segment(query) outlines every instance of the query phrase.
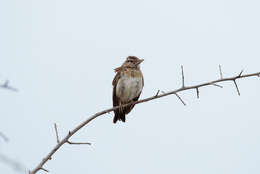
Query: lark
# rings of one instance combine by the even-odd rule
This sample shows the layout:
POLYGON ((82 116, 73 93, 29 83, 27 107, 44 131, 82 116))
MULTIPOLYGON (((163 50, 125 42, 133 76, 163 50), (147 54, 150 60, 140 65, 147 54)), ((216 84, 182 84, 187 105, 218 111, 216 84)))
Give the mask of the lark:
POLYGON ((142 91, 144 84, 144 79, 142 73, 140 69, 140 65, 144 60, 145 59, 140 59, 134 56, 128 56, 123 64, 119 67, 115 69, 116 74, 114 78, 112 83, 113 87, 113 106, 120 106, 119 109, 114 110, 114 116, 113 123, 115 123, 119 120, 125 122, 125 115, 129 113, 134 107, 134 104, 128 106, 122 107, 122 105, 133 102, 138 100, 142 91))

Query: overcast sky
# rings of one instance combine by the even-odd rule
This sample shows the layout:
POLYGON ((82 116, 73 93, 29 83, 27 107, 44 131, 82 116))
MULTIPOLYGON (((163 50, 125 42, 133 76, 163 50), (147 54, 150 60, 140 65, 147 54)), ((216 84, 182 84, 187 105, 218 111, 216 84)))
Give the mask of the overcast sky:
MULTIPOLYGON (((121 65, 127 56, 132 55, 145 59, 141 67, 144 75, 145 84, 141 98, 150 97, 159 89, 166 92, 181 87, 181 72, 180 65, 184 66, 186 84, 191 85, 219 78, 218 65, 222 65, 224 77, 236 75, 243 69, 245 73, 260 72, 260 21, 260 2, 256 0, 220 0, 216 1, 196 0, 172 1, 134 0, 130 1, 116 0, 98 0, 94 1, 76 0, 6 0, 0 2, 0 84, 9 79, 11 86, 18 88, 19 92, 0 89, 0 130, 10 139, 7 144, 0 138, 0 173, 8 174, 19 173, 3 162, 3 157, 13 160, 28 169, 34 168, 40 161, 55 145, 56 141, 53 123, 57 123, 61 138, 81 122, 97 112, 112 106, 112 80, 115 74, 113 69, 121 65)), ((184 106, 174 95, 166 97, 136 106, 126 119, 126 123, 112 124, 113 113, 107 114, 93 121, 74 136, 72 141, 91 142, 92 146, 63 146, 44 167, 54 174, 76 173, 81 174, 100 174, 104 173, 119 174, 169 173, 188 174, 260 174, 260 127, 259 100, 260 79, 255 77, 237 81, 242 95, 238 96, 233 83, 229 82, 222 83, 223 89, 213 86, 200 89, 201 98, 196 100, 196 90, 179 93, 188 105, 184 106)))

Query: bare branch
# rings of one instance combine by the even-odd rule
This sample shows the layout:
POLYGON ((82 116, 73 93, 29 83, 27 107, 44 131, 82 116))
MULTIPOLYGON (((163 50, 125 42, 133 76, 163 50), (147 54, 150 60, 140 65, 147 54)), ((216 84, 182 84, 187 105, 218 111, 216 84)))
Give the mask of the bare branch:
POLYGON ((184 79, 184 73, 183 66, 181 66, 182 74, 182 88, 185 88, 184 79))
POLYGON ((68 144, 75 145, 91 145, 91 143, 85 142, 75 142, 67 141, 68 144))
MULTIPOLYGON (((238 79, 256 76, 260 76, 260 71, 256 73, 248 74, 237 76, 226 78, 221 78, 213 81, 202 83, 197 85, 189 86, 184 87, 184 74, 183 77, 183 86, 180 88, 166 93, 162 91, 162 94, 160 94, 137 101, 122 105, 121 104, 121 107, 125 107, 130 105, 143 103, 146 102, 163 97, 165 97, 169 95, 175 95, 178 97, 177 93, 181 91, 184 91, 199 88, 205 86, 209 86, 220 82, 229 81, 234 81, 238 79)), ((51 159, 52 155, 62 146, 66 143, 68 143, 69 139, 77 132, 93 120, 98 117, 105 114, 115 110, 119 108, 120 106, 116 106, 96 113, 81 123, 77 126, 71 131, 57 144, 55 146, 42 160, 30 173, 30 174, 34 174, 38 172, 49 159, 51 159)))
POLYGON ((174 94, 178 97, 178 98, 183 104, 185 106, 187 105, 185 103, 177 93, 174 94))
POLYGON ((56 123, 54 123, 54 125, 56 136, 57 143, 61 142, 60 141, 59 139, 57 127, 56 123))

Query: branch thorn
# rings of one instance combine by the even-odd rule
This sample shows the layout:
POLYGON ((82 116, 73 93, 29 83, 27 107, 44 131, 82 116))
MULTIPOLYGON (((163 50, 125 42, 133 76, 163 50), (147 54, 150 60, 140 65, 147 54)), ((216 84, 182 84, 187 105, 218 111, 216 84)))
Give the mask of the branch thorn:
POLYGON ((185 88, 184 79, 184 74, 183 65, 181 65, 182 75, 182 88, 185 88))
POLYGON ((199 98, 199 90, 197 86, 196 91, 198 100, 199 98))
POLYGON ((174 94, 178 97, 178 98, 183 104, 185 106, 187 105, 185 103, 177 93, 174 94))
POLYGON ((233 80, 234 83, 239 96, 240 96, 240 92, 238 86, 236 82, 236 80, 233 80))
POLYGON ((56 136, 57 144, 60 142, 58 134, 57 126, 55 122, 54 125, 56 136))
POLYGON ((68 140, 69 141, 65 141, 69 144, 74 145, 91 145, 91 143, 85 142, 72 142, 68 140))
POLYGON ((242 77, 241 76, 243 72, 243 71, 242 69, 238 76, 238 77, 242 77))
POLYGON ((50 172, 48 170, 42 167, 39 169, 42 170, 46 172, 50 172))
POLYGON ((212 84, 212 85, 220 88, 223 88, 223 86, 213 83, 212 84))
POLYGON ((160 90, 158 90, 155 96, 156 98, 159 94, 160 90))
POLYGON ((221 65, 219 65, 220 78, 223 79, 223 77, 221 65))

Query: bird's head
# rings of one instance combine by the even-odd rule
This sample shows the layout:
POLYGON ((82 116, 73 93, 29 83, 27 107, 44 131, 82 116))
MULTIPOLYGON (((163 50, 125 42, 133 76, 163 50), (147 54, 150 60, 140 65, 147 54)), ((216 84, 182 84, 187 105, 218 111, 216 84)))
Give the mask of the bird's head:
POLYGON ((135 56, 128 56, 123 64, 124 67, 133 68, 138 68, 140 64, 144 61, 144 59, 140 59, 135 56))
POLYGON ((140 68, 140 66, 139 66, 144 60, 145 59, 140 59, 135 56, 128 56, 123 64, 119 67, 114 69, 115 71, 116 72, 123 71, 128 68, 140 68))

